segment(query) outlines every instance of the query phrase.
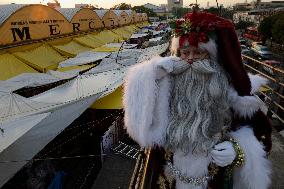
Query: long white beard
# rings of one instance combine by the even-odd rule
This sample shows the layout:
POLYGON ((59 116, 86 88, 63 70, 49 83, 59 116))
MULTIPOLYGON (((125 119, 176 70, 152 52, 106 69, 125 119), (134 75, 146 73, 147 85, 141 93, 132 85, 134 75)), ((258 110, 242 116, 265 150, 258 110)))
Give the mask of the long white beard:
MULTIPOLYGON (((167 128, 166 142, 165 146, 167 150, 174 152, 180 150, 186 154, 190 151, 197 154, 207 154, 212 148, 221 138, 221 131, 231 124, 231 111, 228 104, 227 93, 229 87, 229 83, 224 71, 218 63, 207 60, 200 60, 191 64, 187 70, 182 73, 173 76, 173 87, 170 100, 170 117, 169 125, 167 128)), ((185 66, 181 64, 180 66, 176 66, 175 70, 180 70, 180 68, 185 66)))

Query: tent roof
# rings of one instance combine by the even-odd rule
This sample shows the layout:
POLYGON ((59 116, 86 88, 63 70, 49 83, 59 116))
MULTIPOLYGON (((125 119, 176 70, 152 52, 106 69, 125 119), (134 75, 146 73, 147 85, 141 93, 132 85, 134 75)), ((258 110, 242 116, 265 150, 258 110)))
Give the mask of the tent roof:
POLYGON ((124 10, 130 17, 133 11, 131 10, 124 10))
POLYGON ((95 52, 91 51, 86 51, 88 52, 83 52, 78 54, 76 57, 72 58, 70 58, 64 61, 59 64, 59 67, 67 67, 80 65, 92 63, 102 59, 110 55, 110 53, 95 52))
POLYGON ((93 50, 91 48, 84 46, 80 44, 75 41, 72 41, 63 45, 54 45, 53 47, 57 49, 58 51, 67 56, 72 57, 73 57, 80 53, 86 51, 88 51, 93 50))
POLYGON ((16 119, 11 121, 4 124, 2 122, 1 127, 3 130, 4 128, 5 133, 0 139, 0 153, 18 139, 36 125, 45 118, 51 114, 49 113, 44 113, 42 114, 37 114, 24 117, 20 119, 16 119))
POLYGON ((122 101, 123 95, 123 88, 120 86, 113 92, 106 96, 102 98, 97 100, 90 108, 99 109, 122 109, 123 107, 122 101))
POLYGON ((74 38, 74 41, 77 41, 79 43, 92 48, 96 48, 100 46, 104 45, 104 42, 99 39, 100 38, 95 38, 94 35, 89 35, 91 34, 83 36, 82 37, 74 38))
POLYGON ((36 73, 37 71, 27 65, 18 59, 14 56, 10 54, 4 54, 0 55, 0 80, 5 80, 13 77, 22 73, 36 73))
POLYGON ((50 69, 56 69, 59 62, 61 62, 67 58, 62 57, 58 52, 51 47, 45 44, 42 45, 29 51, 19 52, 12 53, 17 57, 32 67, 43 72, 50 69))
POLYGON ((95 66, 96 65, 74 65, 76 66, 73 66, 58 68, 57 71, 64 72, 69 72, 80 71, 87 70, 95 66))
POLYGON ((94 51, 99 52, 114 52, 119 50, 119 47, 110 47, 106 45, 99 47, 94 49, 94 51))
POLYGON ((133 32, 132 32, 128 30, 126 29, 128 28, 123 27, 122 28, 118 28, 113 30, 112 31, 125 39, 129 39, 131 36, 133 32))
POLYGON ((117 16, 119 17, 120 15, 123 11, 124 10, 112 10, 116 15, 117 16))
POLYGON ((105 30, 99 33, 100 34, 92 35, 92 36, 98 40, 102 41, 104 45, 105 44, 115 42, 123 41, 123 38, 120 36, 109 30, 105 30))
POLYGON ((72 19, 76 13, 82 9, 83 8, 60 8, 58 11, 65 16, 66 20, 67 19, 70 23, 72 19))
POLYGON ((11 15, 12 14, 18 10, 19 9, 25 6, 30 5, 28 4, 9 4, 7 5, 0 5, 0 26, 4 23, 6 19, 8 19, 11 15))
POLYGON ((101 19, 103 18, 106 13, 107 12, 110 10, 94 10, 101 19))
POLYGON ((123 83, 123 79, 125 75, 127 68, 122 68, 118 69, 114 69, 106 72, 95 74, 79 75, 74 79, 64 84, 37 95, 28 99, 35 101, 49 103, 65 103, 69 102, 90 96, 95 94, 99 94, 99 95, 103 92, 105 95, 110 93, 123 83))
POLYGON ((69 79, 76 76, 73 74, 68 74, 55 71, 53 71, 48 74, 42 73, 23 73, 21 74, 4 81, 0 81, 0 85, 1 91, 12 92, 21 88, 28 87, 34 87, 43 85, 56 82, 61 80, 68 79, 69 79))

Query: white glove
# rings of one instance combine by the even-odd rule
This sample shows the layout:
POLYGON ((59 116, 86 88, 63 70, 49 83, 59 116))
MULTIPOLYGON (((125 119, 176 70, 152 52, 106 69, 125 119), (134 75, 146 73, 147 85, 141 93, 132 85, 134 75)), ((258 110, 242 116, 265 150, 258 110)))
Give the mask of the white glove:
POLYGON ((226 141, 221 143, 220 143, 214 146, 213 150, 211 152, 211 156, 213 160, 213 162, 217 165, 221 167, 224 167, 232 163, 236 157, 236 153, 235 151, 232 143, 228 141, 226 141))

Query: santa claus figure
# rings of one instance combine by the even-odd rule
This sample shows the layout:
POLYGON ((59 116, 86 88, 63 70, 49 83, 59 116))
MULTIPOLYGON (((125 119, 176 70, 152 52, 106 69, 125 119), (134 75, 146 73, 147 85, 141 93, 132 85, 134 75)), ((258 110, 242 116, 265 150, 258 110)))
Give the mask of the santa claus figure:
POLYGON ((229 21, 212 14, 200 12, 188 13, 182 20, 177 20, 172 23, 174 37, 171 42, 171 57, 156 57, 149 61, 135 65, 129 71, 126 78, 124 99, 125 113, 125 124, 129 134, 141 147, 146 148, 163 147, 167 153, 172 153, 172 158, 168 158, 165 168, 166 175, 175 179, 175 188, 180 189, 232 188, 237 189, 267 189, 270 184, 271 166, 266 154, 271 150, 271 129, 268 119, 260 109, 263 104, 254 94, 263 83, 267 80, 257 75, 248 75, 242 64, 240 45, 233 24, 229 21))

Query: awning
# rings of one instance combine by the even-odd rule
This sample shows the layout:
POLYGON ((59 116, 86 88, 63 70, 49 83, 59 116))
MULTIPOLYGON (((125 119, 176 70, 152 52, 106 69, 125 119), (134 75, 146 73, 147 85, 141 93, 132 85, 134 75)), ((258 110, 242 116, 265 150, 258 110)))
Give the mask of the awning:
POLYGON ((124 28, 118 28, 111 31, 113 31, 113 32, 120 36, 124 39, 127 39, 131 37, 129 36, 131 36, 133 32, 131 32, 128 30, 124 28))
POLYGON ((69 57, 74 57, 78 54, 82 52, 93 50, 89 47, 87 47, 80 44, 74 41, 72 41, 68 43, 63 45, 58 45, 52 46, 56 49, 61 53, 69 57))
POLYGON ((0 124, 0 128, 4 130, 1 137, 0 138, 0 153, 10 145, 36 125, 50 114, 51 113, 45 113, 41 114, 37 114, 28 116, 21 118, 15 119, 15 120, 0 124))
POLYGON ((37 71, 32 68, 21 61, 14 56, 10 54, 4 54, 0 55, 0 80, 5 80, 13 77, 22 73, 36 73, 37 71))
POLYGON ((96 48, 105 44, 104 42, 97 38, 92 35, 88 34, 90 35, 81 36, 83 37, 74 38, 74 41, 76 41, 81 44, 87 46, 91 48, 96 48))
POLYGON ((97 40, 102 41, 103 44, 111 43, 115 42, 119 42, 123 41, 123 38, 117 34, 116 34, 113 32, 109 30, 105 30, 103 31, 98 34, 92 34, 92 38, 93 37, 97 40))
POLYGON ((114 52, 119 50, 121 48, 117 47, 110 47, 106 45, 99 47, 94 49, 94 51, 99 52, 114 52))
POLYGON ((106 57, 110 55, 110 53, 108 52, 100 52, 88 51, 79 54, 75 57, 74 58, 70 58, 64 61, 59 64, 59 68, 62 67, 66 67, 80 65, 86 64, 93 63, 106 57))
POLYGON ((76 76, 72 74, 61 73, 52 70, 48 71, 50 72, 49 74, 45 73, 24 73, 16 76, 4 81, 0 81, 0 89, 1 91, 10 92, 26 87, 34 87, 43 85, 56 82, 61 80, 68 79, 69 79, 76 76))
POLYGON ((46 72, 48 70, 57 68, 59 62, 61 62, 66 59, 62 56, 55 50, 51 47, 47 45, 44 44, 32 50, 28 51, 20 52, 16 52, 12 54, 23 61, 27 64, 36 69, 42 72, 46 72))
POLYGON ((95 67, 95 65, 82 65, 80 66, 73 66, 65 67, 57 69, 57 71, 64 72, 72 73, 76 73, 82 71, 87 70, 93 67, 95 67))
POLYGON ((97 109, 122 109, 123 107, 122 101, 123 93, 123 88, 120 86, 113 92, 106 96, 102 98, 97 100, 90 108, 97 109))
POLYGON ((145 33, 142 33, 140 34, 132 34, 130 38, 139 38, 144 37, 150 34, 145 33))

